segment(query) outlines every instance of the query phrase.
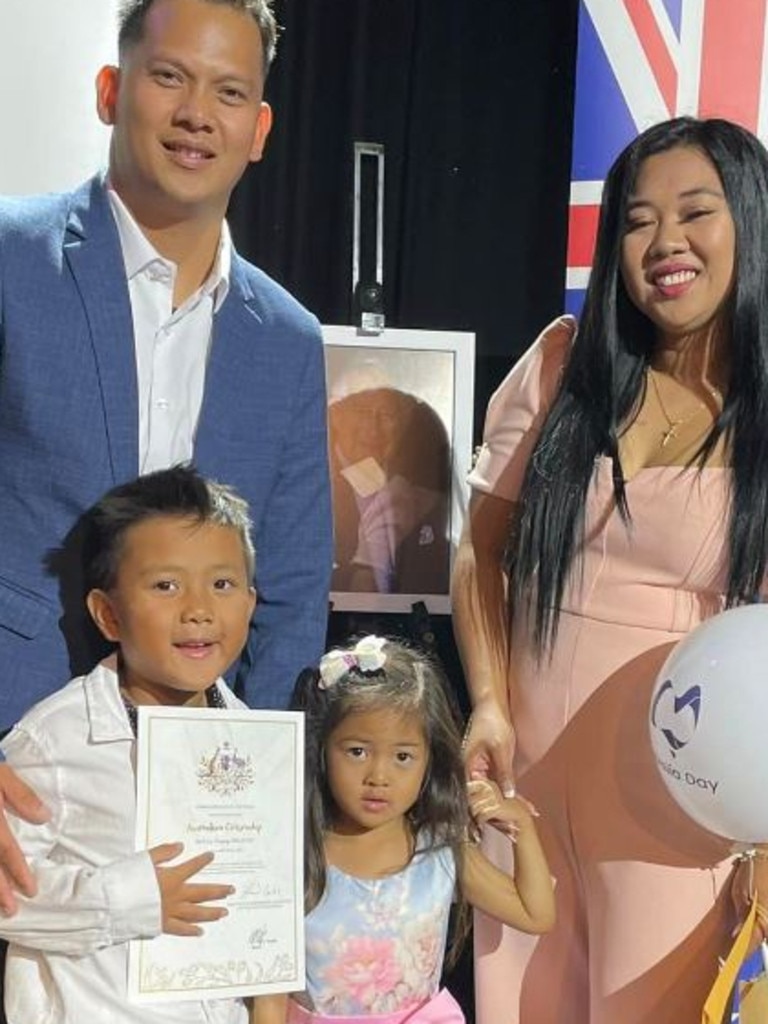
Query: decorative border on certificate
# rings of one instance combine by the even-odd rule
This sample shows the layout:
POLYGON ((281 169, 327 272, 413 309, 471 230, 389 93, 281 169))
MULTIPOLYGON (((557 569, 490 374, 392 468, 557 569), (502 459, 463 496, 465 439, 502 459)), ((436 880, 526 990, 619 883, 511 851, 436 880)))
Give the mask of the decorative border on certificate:
POLYGON ((221 998, 301 990, 304 986, 303 802, 304 722, 301 712, 288 712, 142 706, 138 710, 136 849, 149 849, 162 843, 182 841, 185 847, 179 861, 212 850, 216 859, 193 880, 234 884, 236 891, 226 902, 229 916, 204 926, 204 935, 195 938, 166 935, 130 942, 128 992, 133 1002, 161 1002, 221 998))

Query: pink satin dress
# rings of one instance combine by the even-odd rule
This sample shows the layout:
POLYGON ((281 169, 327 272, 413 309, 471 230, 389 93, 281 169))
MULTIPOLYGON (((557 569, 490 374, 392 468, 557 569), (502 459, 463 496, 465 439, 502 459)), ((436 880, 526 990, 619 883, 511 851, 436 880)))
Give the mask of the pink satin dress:
MULTIPOLYGON (((699 1024, 703 1001, 718 971, 718 956, 727 949, 733 923, 724 884, 730 869, 727 844, 704 832, 683 814, 668 795, 651 753, 648 724, 649 699, 658 670, 675 642, 705 618, 723 609, 729 471, 719 468, 647 467, 626 484, 632 524, 628 530, 614 507, 610 459, 598 459, 587 499, 585 549, 567 587, 554 651, 539 664, 529 653, 524 627, 516 628, 512 643, 516 684, 509 700, 517 735, 516 777, 519 790, 540 809, 542 838, 556 884, 558 922, 552 932, 539 938, 522 935, 478 914, 475 929, 477 1024, 699 1024)), ((551 325, 505 379, 489 406, 484 445, 469 481, 474 489, 515 501, 533 445, 555 391, 571 339, 573 322, 565 317, 551 325)), ((509 858, 508 843, 488 850, 500 863, 509 858)))

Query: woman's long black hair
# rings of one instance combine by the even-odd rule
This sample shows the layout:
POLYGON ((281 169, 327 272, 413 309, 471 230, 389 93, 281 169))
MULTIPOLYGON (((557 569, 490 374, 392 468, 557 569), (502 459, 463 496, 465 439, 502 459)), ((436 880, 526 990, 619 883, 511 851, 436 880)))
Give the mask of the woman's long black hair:
POLYGON ((640 405, 656 336, 654 324, 634 306, 626 291, 620 269, 621 247, 626 225, 627 203, 644 159, 677 147, 694 147, 708 157, 717 170, 735 227, 735 279, 725 314, 728 378, 723 409, 698 453, 702 466, 723 434, 731 472, 727 606, 754 600, 765 572, 768 541, 768 152, 750 132, 726 120, 680 117, 652 127, 640 135, 616 158, 604 185, 594 262, 581 321, 559 390, 530 459, 521 489, 519 515, 511 530, 505 563, 510 579, 509 608, 528 610, 534 647, 540 655, 554 643, 566 581, 583 542, 585 500, 597 459, 604 454, 612 459, 614 496, 620 514, 628 523, 630 516, 618 447, 619 433, 640 405))

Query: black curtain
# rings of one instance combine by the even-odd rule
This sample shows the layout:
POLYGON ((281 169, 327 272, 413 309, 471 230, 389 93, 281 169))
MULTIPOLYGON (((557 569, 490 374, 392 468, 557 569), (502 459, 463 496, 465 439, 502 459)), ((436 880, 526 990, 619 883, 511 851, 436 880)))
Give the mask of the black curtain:
MULTIPOLYGON (((263 162, 250 168, 233 197, 229 218, 238 249, 294 293, 324 323, 352 323, 351 289, 353 142, 383 143, 386 155, 384 314, 389 327, 466 330, 477 333, 475 439, 479 439, 488 398, 507 370, 545 324, 562 310, 564 283, 578 0, 275 0, 275 10, 284 31, 266 90, 276 120, 263 162)), ((330 617, 329 644, 364 631, 409 636, 440 656, 466 710, 466 692, 448 618, 428 616, 419 609, 403 617, 335 613, 330 617)), ((472 978, 468 952, 448 981, 472 1022, 472 978)))
POLYGON ((490 393, 514 359, 562 306, 578 0, 276 0, 275 9, 284 31, 266 92, 275 112, 275 125, 263 162, 250 169, 233 197, 230 220, 239 249, 293 292, 326 323, 350 323, 353 141, 382 142, 386 151, 385 246, 385 308, 388 326, 472 330, 477 334, 476 434, 490 393))

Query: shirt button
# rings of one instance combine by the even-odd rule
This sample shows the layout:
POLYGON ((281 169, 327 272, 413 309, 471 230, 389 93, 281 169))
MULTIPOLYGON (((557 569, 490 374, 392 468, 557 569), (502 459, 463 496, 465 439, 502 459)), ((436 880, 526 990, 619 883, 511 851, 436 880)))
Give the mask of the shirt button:
POLYGON ((169 408, 170 404, 168 400, 162 398, 155 401, 155 407, 161 410, 165 410, 169 408))

